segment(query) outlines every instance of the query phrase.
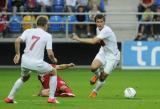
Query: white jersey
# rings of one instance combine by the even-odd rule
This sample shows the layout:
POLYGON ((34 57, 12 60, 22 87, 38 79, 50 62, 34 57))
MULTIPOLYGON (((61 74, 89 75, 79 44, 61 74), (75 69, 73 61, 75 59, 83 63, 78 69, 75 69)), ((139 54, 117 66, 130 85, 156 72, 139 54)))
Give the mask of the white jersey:
POLYGON ((101 47, 99 52, 104 52, 106 57, 106 58, 111 59, 119 60, 120 59, 119 52, 117 45, 117 41, 116 37, 114 33, 111 29, 111 28, 105 25, 104 26, 102 30, 99 30, 97 26, 97 36, 96 37, 103 40, 101 42, 101 47))
POLYGON ((22 58, 24 58, 34 61, 38 62, 42 62, 44 58, 44 51, 46 46, 46 49, 52 49, 52 36, 48 33, 43 30, 44 29, 38 28, 34 28, 32 29, 28 29, 24 31, 20 37, 24 42, 25 42, 26 46, 24 50, 24 52, 22 58))

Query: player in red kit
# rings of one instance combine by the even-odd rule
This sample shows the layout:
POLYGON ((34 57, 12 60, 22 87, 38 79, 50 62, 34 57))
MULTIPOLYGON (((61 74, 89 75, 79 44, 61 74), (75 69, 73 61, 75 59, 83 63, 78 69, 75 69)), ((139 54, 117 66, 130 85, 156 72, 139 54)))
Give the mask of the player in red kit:
MULTIPOLYGON (((66 97, 73 97, 76 95, 74 94, 73 94, 72 90, 71 90, 63 79, 59 76, 57 76, 57 86, 55 94, 55 96, 66 97)), ((49 86, 50 74, 45 74, 47 75, 42 75, 40 76, 39 74, 38 78, 40 81, 42 85, 42 87, 38 95, 41 96, 48 96, 49 94, 49 90, 50 92, 49 86)), ((51 65, 58 70, 61 70, 69 68, 74 66, 74 64, 72 63, 68 64, 64 64, 56 65, 51 65)))

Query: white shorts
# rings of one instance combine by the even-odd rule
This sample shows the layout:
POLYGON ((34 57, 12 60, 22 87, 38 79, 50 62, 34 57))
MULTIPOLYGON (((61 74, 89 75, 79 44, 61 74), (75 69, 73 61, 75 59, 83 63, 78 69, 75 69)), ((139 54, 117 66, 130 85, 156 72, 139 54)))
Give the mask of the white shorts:
POLYGON ((47 62, 43 61, 42 62, 29 59, 30 60, 26 59, 28 58, 22 57, 21 66, 21 72, 22 70, 21 75, 28 75, 30 72, 31 71, 33 70, 40 74, 48 73, 52 71, 53 71, 54 68, 49 64, 47 62))
POLYGON ((110 74, 115 67, 116 69, 116 67, 119 62, 119 60, 113 59, 108 59, 110 58, 106 56, 105 53, 101 52, 100 52, 96 55, 95 59, 98 59, 102 64, 102 68, 103 68, 105 73, 110 74))

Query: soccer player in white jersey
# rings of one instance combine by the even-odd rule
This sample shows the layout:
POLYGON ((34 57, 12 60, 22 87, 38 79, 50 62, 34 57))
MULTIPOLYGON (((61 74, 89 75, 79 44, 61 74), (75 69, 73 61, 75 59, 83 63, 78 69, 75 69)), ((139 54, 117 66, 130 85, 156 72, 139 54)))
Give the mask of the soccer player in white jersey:
POLYGON ((22 41, 25 42, 25 47, 24 52, 21 59, 21 77, 16 81, 7 98, 6 98, 3 100, 7 103, 14 103, 14 99, 15 95, 18 90, 24 83, 26 81, 29 79, 31 71, 35 71, 39 73, 37 74, 43 74, 44 72, 48 73, 52 75, 50 79, 50 83, 49 85, 51 90, 50 91, 49 97, 48 99, 48 103, 58 103, 58 102, 54 96, 57 84, 57 78, 56 69, 54 68, 49 64, 43 60, 44 58, 44 53, 46 48, 48 55, 48 56, 50 60, 54 63, 58 62, 54 55, 54 53, 52 50, 52 36, 48 33, 46 32, 47 28, 47 25, 48 21, 45 17, 41 16, 37 18, 37 28, 34 28, 26 30, 22 33, 22 35, 15 40, 15 54, 16 52, 14 59, 13 59, 15 64, 18 64, 20 59, 20 44, 22 41))
POLYGON ((75 34, 73 34, 72 39, 82 43, 93 44, 101 44, 101 47, 99 51, 96 56, 92 62, 91 67, 91 71, 96 75, 92 77, 90 81, 91 84, 96 84, 95 88, 93 89, 89 96, 93 98, 96 97, 99 90, 104 84, 106 79, 111 72, 116 66, 118 63, 120 59, 120 53, 117 46, 117 42, 116 37, 114 33, 111 29, 111 28, 105 25, 105 17, 103 15, 99 14, 97 14, 95 18, 95 22, 97 27, 97 36, 93 38, 80 38, 75 34))

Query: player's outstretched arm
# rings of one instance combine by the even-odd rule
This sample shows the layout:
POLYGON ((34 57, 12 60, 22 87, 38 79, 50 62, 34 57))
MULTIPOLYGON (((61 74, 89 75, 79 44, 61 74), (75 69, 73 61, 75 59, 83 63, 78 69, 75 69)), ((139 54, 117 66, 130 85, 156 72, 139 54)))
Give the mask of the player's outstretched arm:
POLYGON ((74 63, 70 63, 68 64, 64 64, 56 65, 56 69, 58 70, 62 70, 73 67, 76 65, 74 63))
POLYGON ((93 38, 81 38, 76 35, 74 35, 70 38, 72 39, 82 43, 90 44, 94 44, 93 45, 98 43, 102 40, 95 37, 93 38))

